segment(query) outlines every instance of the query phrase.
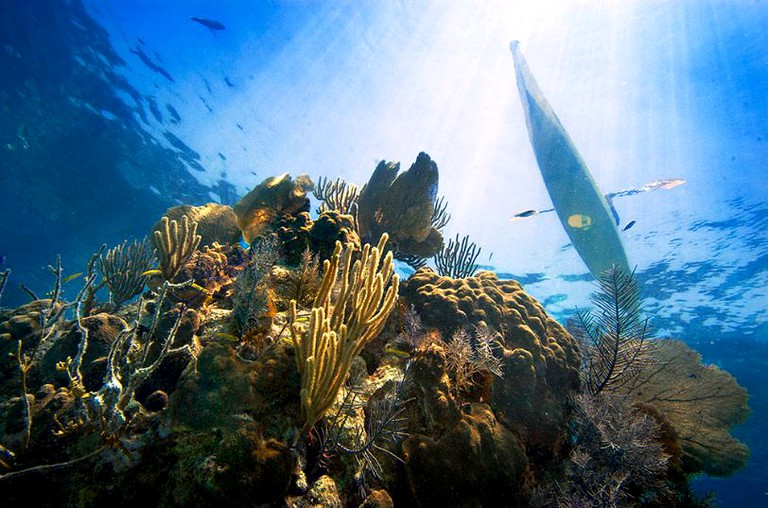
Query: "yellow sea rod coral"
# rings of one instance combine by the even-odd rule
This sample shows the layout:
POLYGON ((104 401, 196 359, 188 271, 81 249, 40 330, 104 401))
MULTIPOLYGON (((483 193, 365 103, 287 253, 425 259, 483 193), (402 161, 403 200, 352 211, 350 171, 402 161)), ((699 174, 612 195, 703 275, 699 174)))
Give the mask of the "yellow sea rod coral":
POLYGON ((391 252, 381 259, 388 236, 384 234, 375 248, 367 244, 363 247, 361 257, 352 266, 352 260, 356 250, 348 246, 344 249, 338 241, 332 257, 324 262, 324 277, 312 308, 308 327, 304 329, 299 325, 295 300, 290 302, 290 330, 296 353, 297 368, 301 374, 301 401, 305 432, 309 431, 320 419, 333 402, 350 369, 353 358, 358 355, 365 345, 379 334, 397 299, 399 280, 394 271, 391 252))

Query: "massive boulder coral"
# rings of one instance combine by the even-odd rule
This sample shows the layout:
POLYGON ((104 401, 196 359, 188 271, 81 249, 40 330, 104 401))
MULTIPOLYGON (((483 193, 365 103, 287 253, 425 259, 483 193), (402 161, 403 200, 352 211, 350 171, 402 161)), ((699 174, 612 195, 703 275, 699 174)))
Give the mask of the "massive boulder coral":
MULTIPOLYGON (((103 384, 108 366, 104 360, 109 353, 112 344, 120 333, 128 328, 128 324, 120 317, 105 313, 101 313, 82 318, 81 325, 88 335, 88 342, 83 358, 82 376, 85 388, 90 391, 97 391, 103 384)), ((44 353, 37 368, 31 370, 28 382, 28 388, 35 389, 45 383, 52 383, 57 387, 64 387, 69 385, 70 380, 66 373, 56 368, 59 362, 65 361, 68 357, 73 358, 77 355, 79 343, 83 340, 81 331, 76 327, 72 327, 67 333, 54 342, 44 353)))
POLYGON ((427 258, 436 254, 443 246, 442 233, 432 225, 432 216, 434 211, 438 185, 438 171, 437 166, 426 153, 421 152, 414 164, 406 171, 399 174, 400 164, 396 162, 380 162, 368 182, 363 188, 358 199, 358 220, 361 236, 366 243, 376 243, 381 235, 385 232, 389 234, 391 247, 399 253, 427 258))
POLYGON ((525 450, 518 436, 497 421, 488 404, 473 403, 460 419, 448 428, 444 434, 436 437, 414 435, 406 439, 403 445, 403 456, 409 487, 420 506, 508 506, 521 502, 521 484, 527 465, 525 450))
POLYGON ((577 343, 563 327, 548 315, 540 303, 526 293, 518 282, 511 280, 500 280, 493 272, 481 271, 476 276, 463 279, 455 279, 440 276, 429 268, 421 268, 402 284, 402 296, 415 306, 425 327, 438 329, 444 337, 450 337, 456 330, 485 325, 501 335, 500 352, 503 358, 503 379, 495 379, 492 389, 492 405, 498 417, 507 425, 525 435, 528 446, 540 448, 536 453, 546 460, 557 455, 566 438, 567 397, 579 388, 580 351, 577 343))
MULTIPOLYGON (((225 244, 235 244, 243 237, 237 222, 237 217, 231 207, 215 203, 208 203, 202 206, 182 205, 169 208, 164 215, 170 220, 175 220, 181 224, 182 217, 186 215, 190 221, 197 223, 197 233, 202 237, 200 247, 213 245, 214 243, 225 244)), ((161 220, 152 227, 152 232, 161 230, 161 220)))
POLYGON ((309 200, 305 194, 313 189, 314 185, 308 175, 304 174, 297 176, 294 182, 289 174, 285 174, 268 178, 264 180, 235 204, 234 211, 237 217, 237 223, 244 235, 247 242, 251 243, 257 236, 274 230, 276 222, 281 218, 309 211, 309 200))
POLYGON ((59 328, 54 327, 64 326, 61 319, 48 324, 46 317, 51 314, 58 315, 62 308, 60 303, 53 304, 50 299, 41 299, 30 302, 15 309, 0 310, 0 396, 4 399, 18 394, 20 389, 19 362, 18 354, 34 357, 46 335, 52 337, 60 332, 59 328))
POLYGON ((295 455, 282 440, 291 433, 298 418, 299 398, 299 381, 294 359, 280 343, 255 361, 244 361, 229 345, 212 342, 202 350, 195 366, 190 366, 183 375, 175 392, 171 396, 167 414, 175 433, 177 446, 172 450, 178 460, 169 471, 170 480, 168 486, 176 498, 184 497, 183 505, 198 506, 222 504, 276 503, 286 494, 295 465, 295 455))
POLYGON ((403 399, 415 402, 406 404, 402 416, 408 423, 408 437, 402 442, 403 479, 408 492, 399 494, 420 506, 508 506, 518 504, 525 498, 523 483, 529 465, 521 435, 508 428, 495 416, 492 408, 486 403, 473 402, 464 404, 453 395, 444 345, 437 341, 430 341, 417 350, 410 367, 408 387, 403 399))

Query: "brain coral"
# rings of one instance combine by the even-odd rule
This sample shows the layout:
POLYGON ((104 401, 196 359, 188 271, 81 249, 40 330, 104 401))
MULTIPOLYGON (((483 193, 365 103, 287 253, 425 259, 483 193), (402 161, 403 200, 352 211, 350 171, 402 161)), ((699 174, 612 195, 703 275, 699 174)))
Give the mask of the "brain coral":
POLYGON ((526 435, 527 446, 542 447, 542 456, 554 457, 566 437, 567 397, 579 387, 580 350, 577 343, 563 327, 548 315, 539 302, 525 292, 520 284, 513 280, 501 280, 492 272, 482 271, 473 277, 458 279, 440 276, 429 268, 421 268, 402 284, 401 293, 406 300, 414 305, 425 327, 438 329, 446 338, 459 329, 484 324, 503 336, 498 353, 503 357, 503 378, 495 380, 492 393, 492 405, 498 417, 506 424, 526 435))

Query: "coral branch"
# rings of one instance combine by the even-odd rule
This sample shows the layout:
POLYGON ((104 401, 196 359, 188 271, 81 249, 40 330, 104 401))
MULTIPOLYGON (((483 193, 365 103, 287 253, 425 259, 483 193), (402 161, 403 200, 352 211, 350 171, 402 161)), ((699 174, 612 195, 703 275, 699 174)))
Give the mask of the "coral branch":
POLYGON ((143 273, 150 269, 154 261, 154 252, 148 240, 144 239, 140 242, 135 240, 129 245, 126 240, 120 245, 109 250, 98 259, 97 267, 103 278, 106 285, 109 289, 112 303, 117 307, 139 294, 148 278, 143 273))
POLYGON ((318 213, 334 210, 342 214, 348 214, 352 213, 352 208, 357 202, 360 192, 357 185, 348 183, 339 177, 333 182, 324 177, 320 177, 313 191, 315 197, 323 202, 318 209, 318 213))
POLYGON ((334 401, 350 369, 353 358, 358 355, 365 345, 380 332, 397 299, 398 279, 394 272, 391 252, 381 259, 388 236, 384 233, 376 248, 366 244, 362 251, 361 258, 352 265, 352 258, 356 251, 349 247, 344 249, 338 241, 332 258, 324 262, 325 274, 311 311, 309 325, 305 331, 301 329, 298 322, 296 301, 292 299, 290 310, 291 335, 296 351, 297 367, 302 377, 301 398, 305 432, 312 428, 334 401))
POLYGON ((473 242, 469 242, 469 236, 464 236, 460 242, 459 237, 457 233, 455 240, 449 240, 448 245, 439 252, 435 257, 435 262, 437 270, 440 275, 458 279, 461 278, 471 277, 477 269, 476 261, 482 249, 473 242))
POLYGON ((154 231, 153 238, 160 255, 160 269, 165 280, 171 282, 190 258, 200 243, 202 237, 196 234, 197 228, 197 223, 188 219, 186 215, 182 217, 181 226, 174 220, 169 221, 167 217, 161 218, 161 225, 159 230, 154 231))

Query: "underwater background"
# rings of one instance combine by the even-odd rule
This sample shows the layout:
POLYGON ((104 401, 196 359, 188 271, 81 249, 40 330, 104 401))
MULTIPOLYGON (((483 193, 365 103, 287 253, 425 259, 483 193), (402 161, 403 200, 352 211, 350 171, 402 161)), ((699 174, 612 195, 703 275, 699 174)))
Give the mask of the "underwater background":
MULTIPOLYGON (((621 220, 623 242, 643 289, 645 311, 659 337, 679 338, 701 353, 704 360, 729 372, 749 391, 752 414, 732 433, 751 448, 748 468, 726 479, 703 478, 693 483, 698 491, 716 490, 721 506, 758 505, 768 499, 768 443, 764 423, 768 417, 768 201, 768 95, 768 5, 758 1, 722 1, 536 2, 398 2, 78 1, 32 2, 12 0, 0 4, 0 270, 13 270, 1 304, 11 308, 29 301, 19 283, 42 295, 53 283, 47 268, 59 253, 66 273, 80 272, 98 246, 144 236, 169 205, 215 202, 231 205, 265 178, 284 172, 342 178, 362 186, 381 159, 410 163, 424 150, 441 168, 439 193, 447 198, 451 219, 444 236, 467 235, 481 248, 480 267, 519 281, 561 323, 588 304, 594 282, 553 213, 512 221, 519 211, 551 207, 533 155, 516 86, 509 41, 519 40, 530 67, 604 193, 636 188, 656 179, 685 179, 683 186, 615 199, 621 220), (221 21, 225 29, 210 29, 189 16, 221 21)), ((65 290, 75 294, 77 280, 65 290)))

